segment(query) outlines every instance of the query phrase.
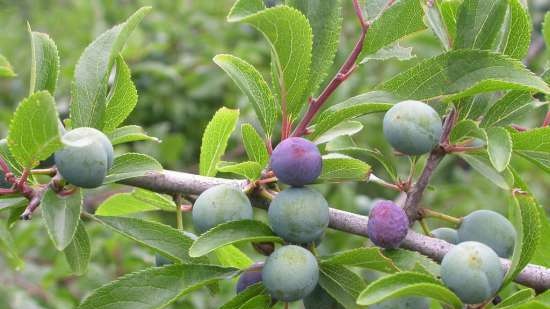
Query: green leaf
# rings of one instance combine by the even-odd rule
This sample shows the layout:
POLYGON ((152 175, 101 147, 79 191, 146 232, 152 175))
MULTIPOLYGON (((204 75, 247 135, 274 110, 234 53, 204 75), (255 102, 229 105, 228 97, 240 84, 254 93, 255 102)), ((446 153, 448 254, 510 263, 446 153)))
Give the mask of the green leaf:
POLYGON ((356 302, 361 305, 371 305, 386 300, 408 296, 418 296, 429 297, 450 305, 458 309, 462 308, 462 303, 456 295, 448 289, 438 280, 428 275, 412 272, 401 272, 383 277, 371 283, 360 295, 356 302))
POLYGON ((0 142, 0 155, 8 165, 8 168, 9 166, 11 172, 12 172, 17 176, 21 175, 23 171, 23 167, 18 163, 16 159, 12 154, 9 148, 7 139, 1 139, 0 142))
POLYGON ((499 100, 492 105, 483 118, 480 124, 481 127, 504 126, 509 124, 519 117, 523 115, 532 108, 532 104, 534 100, 530 93, 522 91, 510 91, 499 100))
POLYGON ((237 221, 233 221, 221 224, 215 227, 203 234, 194 242, 189 251, 190 256, 195 257, 199 257, 207 254, 219 248, 232 244, 243 242, 283 242, 281 238, 275 235, 269 226, 259 221, 253 220, 241 220, 237 221))
POLYGON ((510 134, 506 129, 499 127, 494 127, 487 129, 487 150, 491 163, 495 169, 499 172, 503 172, 507 167, 510 161, 512 153, 512 142, 510 134))
POLYGON ((104 184, 112 183, 131 178, 143 176, 152 171, 162 171, 163 169, 161 165, 153 158, 143 154, 135 153, 127 153, 122 155, 115 157, 113 165, 105 179, 104 184))
POLYGON ((80 189, 68 196, 60 196, 49 188, 44 194, 41 201, 42 212, 46 225, 48 233, 57 250, 61 251, 69 245, 73 238, 76 232, 80 216, 83 200, 80 189))
POLYGON ((535 293, 533 289, 527 288, 526 289, 522 289, 514 293, 503 300, 497 305, 493 308, 504 308, 511 309, 518 305, 526 302, 531 299, 535 296, 535 293))
POLYGON ((76 232, 71 242, 64 250, 65 257, 73 273, 77 275, 84 275, 87 271, 88 265, 90 260, 91 254, 90 244, 88 235, 85 229, 83 221, 80 220, 78 224, 76 232))
POLYGON ((207 176, 216 176, 216 167, 226 149, 229 138, 235 127, 238 120, 239 112, 238 110, 233 110, 223 107, 217 111, 207 126, 203 134, 200 155, 200 163, 199 165, 200 175, 207 176))
POLYGON ((514 279, 529 262, 535 253, 539 241, 540 229, 540 225, 538 213, 538 206, 534 198, 529 194, 522 194, 520 193, 513 196, 514 200, 510 208, 510 219, 517 233, 510 267, 505 277, 503 286, 514 279))
POLYGON ((164 267, 154 267, 126 275, 112 282, 105 285, 94 291, 82 301, 78 308, 81 309, 152 309, 164 307, 182 296, 209 284, 232 277, 236 274, 236 270, 232 268, 224 268, 216 266, 206 265, 187 265, 172 265, 164 267))
POLYGON ((406 271, 417 271, 422 272, 435 277, 440 277, 440 265, 436 263, 428 257, 417 252, 403 249, 398 249, 396 250, 386 250, 382 253, 388 258, 391 259, 396 266, 400 269, 406 271))
POLYGON ((320 181, 338 182, 353 181, 366 181, 371 173, 371 166, 360 160, 344 155, 336 153, 331 153, 323 156, 323 161, 321 174, 319 178, 320 181))
POLYGON ((119 217, 97 216, 97 220, 101 223, 111 228, 117 232, 137 242, 150 248, 175 261, 186 263, 191 263, 202 262, 203 260, 194 259, 189 256, 189 250, 194 240, 184 234, 180 231, 161 223, 134 218, 119 217))
POLYGON ((58 124, 58 116, 53 97, 46 91, 41 91, 33 94, 20 103, 11 121, 7 138, 10 151, 19 163, 27 168, 33 168, 41 161, 46 159, 62 146, 60 139, 60 134, 58 124))
POLYGON ((531 40, 532 23, 531 18, 528 12, 518 0, 509 0, 509 30, 507 34, 505 48, 503 53, 512 57, 513 58, 521 60, 525 57, 528 51, 531 40))
POLYGON ((460 121, 454 126, 452 130, 449 138, 451 143, 456 143, 474 138, 482 139, 483 141, 487 141, 487 135, 484 129, 479 128, 477 123, 469 119, 464 120, 460 121))
POLYGON ((356 304, 356 300, 361 291, 365 289, 366 285, 362 278, 344 266, 327 263, 321 263, 320 269, 319 284, 331 297, 346 308, 353 309, 359 308, 356 304))
POLYGON ((12 67, 6 58, 2 55, 0 55, 0 77, 14 77, 18 75, 14 72, 12 67))
MULTIPOLYGON (((0 196, 0 211, 9 210, 16 208, 18 208, 28 204, 28 200, 26 198, 22 197, 6 197, 2 196, 1 198, 0 196)), ((2 174, 0 174, 0 178, 2 174)))
POLYGON ((31 63, 30 82, 29 95, 39 91, 46 90, 53 96, 55 92, 60 66, 60 62, 57 47, 52 39, 46 33, 33 32, 28 24, 28 29, 31 41, 31 63))
POLYGON ((140 212, 164 210, 165 211, 176 211, 176 206, 172 201, 172 200, 163 195, 143 189, 136 189, 130 193, 122 193, 111 196, 100 204, 95 213, 96 215, 103 216, 124 216, 140 212))
POLYGON ((491 50, 496 47, 498 35, 503 26, 508 4, 508 0, 464 0, 459 9, 457 24, 457 36, 454 45, 454 49, 478 49, 491 50))
POLYGON ((518 154, 544 170, 545 172, 550 173, 550 127, 545 127, 512 134, 513 149, 515 154, 518 154))
POLYGON ((78 61, 75 69, 73 86, 72 87, 72 99, 70 109, 70 117, 73 128, 82 127, 91 127, 102 129, 104 125, 107 101, 108 79, 114 64, 116 58, 122 50, 129 36, 149 11, 151 7, 143 7, 137 11, 131 16, 125 22, 115 26, 102 34, 86 48, 78 61))
POLYGON ((491 163, 486 151, 478 151, 474 152, 470 152, 461 154, 458 155, 477 171, 482 175, 499 187, 505 190, 510 190, 513 184, 513 177, 508 169, 507 169, 500 173, 494 169, 491 163))
POLYGON ((313 34, 307 18, 299 11, 291 7, 282 5, 264 9, 263 0, 238 0, 231 10, 228 16, 228 22, 244 22, 253 26, 263 34, 270 44, 272 51, 272 61, 274 65, 275 78, 273 82, 277 84, 283 102, 286 101, 286 110, 291 119, 295 119, 306 102, 305 97, 310 77, 310 68, 312 56, 313 34))
POLYGON ((112 87, 111 92, 108 96, 106 103, 103 130, 106 132, 111 132, 117 128, 130 114, 136 106, 138 99, 137 89, 132 81, 130 69, 120 54, 115 58, 116 68, 116 74, 114 84, 112 87))
POLYGON ((429 5, 423 1, 421 2, 426 18, 427 24, 431 31, 436 35, 443 47, 445 51, 451 50, 452 39, 450 38, 450 34, 448 33, 447 26, 444 21, 440 8, 440 1, 433 1, 433 4, 429 5))
POLYGON ((218 309, 240 309, 242 305, 246 303, 250 299, 256 296, 265 294, 266 290, 262 283, 257 283, 250 286, 234 297, 218 309))
POLYGON ((116 145, 130 142, 141 141, 146 141, 161 142, 158 138, 150 136, 146 133, 142 127, 135 125, 128 125, 115 129, 107 134, 108 137, 113 145, 116 145))
POLYGON ((458 12, 463 0, 446 0, 440 2, 440 9, 442 18, 446 26, 447 32, 452 42, 456 39, 457 26, 458 12))
POLYGON ((338 124, 333 127, 327 131, 317 137, 313 142, 316 144, 323 144, 342 136, 351 136, 359 132, 363 129, 363 124, 358 121, 346 121, 338 124))
POLYGON ((4 256, 8 263, 10 267, 18 271, 22 269, 24 265, 24 261, 20 258, 17 252, 16 246, 11 234, 5 224, 0 224, 0 253, 4 256))
POLYGON ((495 95, 494 93, 482 93, 482 94, 461 98, 455 101, 454 103, 457 108, 458 112, 458 120, 467 119, 471 119, 476 121, 487 111, 487 107, 491 104, 495 95))
POLYGON ((488 51, 476 50, 458 50, 445 53, 427 60, 396 76, 379 87, 379 89, 391 92, 399 97, 406 99, 428 100, 443 97, 453 100, 486 92, 493 92, 499 90, 520 90, 536 92, 550 93, 550 89, 546 83, 525 68, 522 63, 506 56, 488 51))
POLYGON ((305 94, 307 95, 316 91, 321 83, 324 81, 333 63, 338 48, 338 44, 342 26, 342 0, 336 0, 330 1, 322 0, 287 0, 286 3, 300 10, 307 18, 312 29, 313 37, 311 72, 308 86, 305 94))
POLYGON ((388 45, 408 35, 426 28, 423 19, 424 13, 419 0, 402 0, 395 3, 381 14, 371 25, 366 35, 364 44, 359 59, 363 59, 364 57, 377 51, 383 47, 388 45), (408 22, 403 23, 404 19, 408 22), (398 28, 394 25, 400 25, 398 28))
POLYGON ((219 248, 214 251, 220 265, 227 267, 232 267, 240 269, 246 269, 250 267, 253 263, 253 262, 248 256, 235 246, 231 245, 226 245, 226 246, 219 248))
POLYGON ((259 295, 254 297, 253 297, 240 307, 240 309, 267 309, 271 307, 272 300, 270 295, 259 295))
POLYGON ((248 98, 252 104, 257 115, 267 136, 272 136, 274 127, 279 115, 276 106, 275 100, 271 91, 268 85, 259 72, 249 63, 235 56, 224 54, 214 56, 214 62, 224 70, 231 78, 239 88, 248 98))
POLYGON ((226 173, 232 173, 243 176, 249 180, 254 180, 259 179, 261 175, 262 167, 258 162, 251 161, 247 161, 239 163, 225 162, 222 161, 218 164, 217 169, 219 172, 226 173))
POLYGON ((311 139, 315 139, 336 125, 344 121, 372 113, 384 112, 390 109, 394 103, 400 101, 389 93, 380 91, 371 91, 348 99, 343 102, 333 105, 325 110, 319 115, 314 123, 315 125, 315 130, 311 135, 311 139))
POLYGON ((368 55, 361 60, 360 64, 363 64, 369 61, 375 60, 382 61, 392 59, 392 58, 400 61, 404 61, 412 59, 416 57, 416 56, 412 54, 412 47, 403 47, 396 43, 380 49, 376 52, 372 54, 368 55))
POLYGON ((326 263, 338 265, 342 265, 372 269, 387 273, 391 273, 399 271, 399 270, 392 260, 383 255, 379 248, 375 247, 366 248, 362 248, 352 249, 336 253, 322 259, 322 263, 326 263))
POLYGON ((542 27, 542 31, 546 46, 550 46, 550 12, 548 12, 545 14, 544 21, 542 27))
POLYGON ((251 124, 246 123, 241 126, 241 133, 244 147, 246 152, 249 159, 258 163, 259 163, 262 168, 266 166, 269 161, 269 154, 263 140, 251 124))

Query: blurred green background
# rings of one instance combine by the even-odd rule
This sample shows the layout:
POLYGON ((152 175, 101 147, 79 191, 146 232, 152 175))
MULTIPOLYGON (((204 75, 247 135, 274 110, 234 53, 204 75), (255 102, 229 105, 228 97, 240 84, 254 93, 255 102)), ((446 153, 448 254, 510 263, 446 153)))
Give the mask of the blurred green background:
MULTIPOLYGON (((143 125, 151 135, 161 138, 162 143, 138 143, 116 148, 120 152, 131 150, 151 154, 168 169, 196 172, 202 131, 213 114, 221 105, 241 109, 241 121, 256 123, 250 104, 224 72, 211 61, 214 55, 222 53, 234 54, 253 64, 269 79, 269 49, 260 34, 248 26, 226 23, 225 17, 234 1, 230 0, 205 1, 181 0, 132 1, 128 0, 0 0, 0 53, 8 58, 18 75, 16 79, 0 80, 0 137, 4 137, 10 117, 18 102, 27 95, 30 63, 30 47, 26 21, 34 30, 48 33, 58 46, 61 60, 61 72, 55 97, 62 117, 66 117, 70 101, 69 90, 75 64, 84 48, 98 35, 113 25, 119 23, 141 6, 152 5, 153 9, 130 39, 124 54, 139 92, 139 104, 126 123, 143 125)), ((87 221, 87 227, 92 243, 92 260, 88 273, 81 277, 72 276, 62 254, 55 251, 37 214, 34 221, 16 223, 12 230, 14 239, 26 264, 21 271, 12 271, 0 257, 0 308, 72 308, 92 290, 122 275, 154 264, 154 253, 102 226, 87 221)), ((507 194, 455 157, 448 157, 439 168, 423 204, 460 217, 475 209, 484 208, 506 213, 508 205, 507 194)), ((402 45, 412 47, 415 58, 406 61, 390 60, 369 62, 361 67, 338 90, 328 104, 333 104, 371 89, 380 82, 421 60, 441 52, 439 44, 428 30, 407 39, 402 45)), ((358 212, 366 198, 395 198, 395 193, 373 184, 356 183, 320 187, 333 207, 358 212)), ((233 282, 223 282, 220 293, 213 295, 204 289, 179 300, 171 308, 215 308, 234 295, 233 282)), ((543 205, 550 206, 550 177, 525 161, 514 157, 521 168, 520 172, 543 205)), ((381 134, 381 114, 362 118, 365 129, 354 137, 357 143, 391 153, 381 134)), ((357 38, 359 30, 349 1, 344 1, 346 15, 336 64, 342 63, 357 38)), ((362 245, 364 239, 329 230, 320 247, 320 252, 325 254, 362 245)), ((530 1, 534 26, 534 40, 538 40, 542 15, 550 9, 550 2, 546 0, 530 1)), ((226 158, 227 162, 239 160, 243 155, 239 134, 234 134, 226 158)), ((541 52, 529 62, 530 69, 539 74, 545 69, 549 53, 541 52)), ((540 124, 544 113, 536 108, 518 124, 530 127, 540 124)), ((86 201, 90 210, 110 193, 90 191, 86 201)), ((176 223, 171 214, 155 213, 149 215, 168 224, 176 223)), ((408 160, 397 158, 402 175, 407 174, 408 160)), ((383 170, 373 162, 377 176, 385 177, 383 170)), ((260 259, 250 248, 243 246, 245 251, 260 259)), ((430 227, 439 227, 439 222, 430 222, 430 227)), ((120 186, 106 190, 127 190, 120 186)), ((278 1, 268 1, 271 6, 278 1)))

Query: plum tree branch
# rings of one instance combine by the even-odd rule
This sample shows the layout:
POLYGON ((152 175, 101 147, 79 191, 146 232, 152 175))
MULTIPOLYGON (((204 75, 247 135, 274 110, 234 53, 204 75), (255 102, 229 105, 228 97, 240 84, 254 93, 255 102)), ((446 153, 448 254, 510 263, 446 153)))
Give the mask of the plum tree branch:
MULTIPOLYGON (((189 194, 199 194, 211 187, 222 184, 231 185, 237 188, 243 189, 247 187, 249 181, 243 180, 225 179, 201 176, 187 173, 166 170, 159 172, 151 172, 144 176, 120 181, 125 184, 150 190, 161 193, 172 194, 176 193, 189 194)), ((416 251, 431 258, 436 261, 441 261, 444 256, 453 246, 445 241, 423 235, 409 229, 408 235, 400 246, 405 249, 416 251)), ((366 237, 368 217, 336 209, 330 207, 330 227, 337 230, 366 237)), ((535 265, 529 263, 515 279, 517 283, 531 287, 538 291, 550 290, 550 269, 535 265)), ((253 200, 256 207, 266 209, 267 203, 265 199, 255 196, 253 200)), ((501 259, 503 267, 508 270, 511 264, 510 260, 501 259)))

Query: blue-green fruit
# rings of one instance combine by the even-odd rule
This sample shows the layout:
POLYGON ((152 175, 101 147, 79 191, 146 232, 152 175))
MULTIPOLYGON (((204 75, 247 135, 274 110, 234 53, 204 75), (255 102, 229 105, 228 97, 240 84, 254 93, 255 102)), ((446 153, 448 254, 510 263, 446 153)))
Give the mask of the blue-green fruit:
POLYGON ((101 132, 93 128, 82 127, 70 131, 62 137, 64 148, 55 153, 55 162, 59 172, 69 183, 84 188, 95 188, 101 185, 113 161, 113 148, 107 137, 101 132))
POLYGON ((293 245, 288 245, 277 249, 267 260, 262 271, 262 278, 264 285, 271 296, 278 300, 288 302, 302 299, 311 293, 317 285, 319 277, 319 270, 316 258, 307 250, 301 247, 293 245))
POLYGON ((444 228, 438 228, 434 230, 431 231, 431 234, 436 238, 441 239, 451 244, 457 244, 460 242, 458 237, 458 233, 457 230, 450 228, 442 227, 444 228))
POLYGON ((312 189, 305 187, 291 187, 279 193, 273 200, 270 205, 268 212, 268 220, 275 233, 287 241, 292 243, 301 244, 312 242, 322 237, 323 234, 329 223, 329 208, 327 202, 321 193, 312 189))
POLYGON ((411 100, 407 100, 396 104, 386 112, 383 122, 383 131, 386 139, 391 144, 393 148, 402 153, 409 155, 421 155, 429 152, 437 146, 442 133, 442 123, 441 119, 435 110, 431 107, 423 102, 411 100))
POLYGON ((460 242, 467 241, 475 241, 483 243, 491 248, 501 257, 506 258, 512 255, 516 237, 516 231, 510 221, 500 214, 489 210, 479 210, 471 213, 463 218, 463 220, 458 230, 458 235, 460 242))
POLYGON ((192 211, 192 220, 197 232, 202 233, 214 227, 219 224, 231 221, 250 219, 254 216, 251 204, 248 198, 240 189, 227 185, 220 185, 210 188, 202 193, 194 203, 192 211))
POLYGON ((498 256, 491 248, 479 242, 467 241, 454 246, 444 257, 441 264, 441 277, 445 285, 455 293, 464 303, 471 304, 475 304, 483 302, 493 296, 499 289, 502 284, 505 273, 498 256))
POLYGON ((404 298, 393 299, 382 302, 368 307, 370 309, 430 309, 430 303, 428 299, 420 297, 402 297, 404 298))
POLYGON ((315 289, 307 296, 303 300, 304 305, 305 309, 344 309, 344 307, 342 306, 327 293, 324 289, 317 285, 315 289))

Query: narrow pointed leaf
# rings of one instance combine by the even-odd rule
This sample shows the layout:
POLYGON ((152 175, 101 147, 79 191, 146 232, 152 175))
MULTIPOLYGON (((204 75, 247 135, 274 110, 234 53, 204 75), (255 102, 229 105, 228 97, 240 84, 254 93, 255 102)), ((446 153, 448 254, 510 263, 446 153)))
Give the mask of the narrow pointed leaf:
POLYGON ((75 234, 71 242, 63 251, 66 259, 73 273, 77 275, 81 275, 86 274, 91 255, 91 250, 90 245, 89 238, 84 225, 83 221, 79 221, 77 229, 75 234))
POLYGON ((496 47, 498 35, 502 27, 508 6, 508 0, 464 0, 459 10, 457 25, 457 35, 454 47, 456 49, 480 49, 491 50, 496 47))
POLYGON ((107 132, 111 132, 117 128, 130 114, 136 106, 138 99, 137 89, 132 81, 130 70, 121 55, 118 55, 115 59, 116 74, 114 84, 112 88, 111 93, 108 98, 106 104, 105 116, 103 130, 107 132))
POLYGON ((440 9, 440 1, 433 1, 433 4, 429 5, 429 4, 425 2, 421 2, 426 18, 427 24, 431 31, 436 35, 439 40, 445 51, 447 51, 451 49, 452 40, 448 32, 447 27, 442 16, 440 9))
POLYGON ((269 161, 269 155, 265 143, 257 132, 252 125, 246 123, 241 126, 241 133, 244 147, 246 152, 249 159, 258 163, 263 169, 269 161))
POLYGON ((457 26, 458 13, 461 3, 462 5, 463 0, 447 0, 445 1, 440 1, 440 9, 442 18, 446 26, 449 36, 453 42, 456 38, 457 26))
POLYGON ((158 138, 150 136, 146 133, 142 127, 134 125, 128 125, 130 126, 125 126, 115 129, 107 134, 108 138, 110 139, 112 144, 115 145, 132 142, 139 141, 144 141, 161 142, 158 138))
POLYGON ((510 21, 509 30, 506 37, 506 44, 503 53, 520 60, 524 58, 528 51, 531 41, 532 23, 531 18, 528 12, 518 0, 509 0, 509 9, 510 21))
POLYGON ((83 199, 80 190, 68 196, 61 196, 57 194, 49 188, 44 194, 41 202, 42 214, 45 220, 48 233, 56 248, 61 251, 69 245, 73 238, 76 232, 80 216, 83 199))
POLYGON ((162 166, 153 158, 143 154, 135 153, 127 153, 122 155, 115 157, 112 168, 110 170, 104 182, 104 184, 116 182, 126 179, 143 176, 150 172, 163 170, 162 166))
POLYGON ((60 62, 57 48, 53 40, 46 33, 32 32, 29 25, 29 32, 31 40, 31 64, 30 81, 29 94, 43 90, 47 90, 50 94, 54 95, 60 68, 60 62))

